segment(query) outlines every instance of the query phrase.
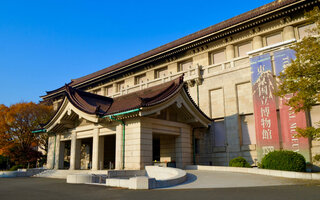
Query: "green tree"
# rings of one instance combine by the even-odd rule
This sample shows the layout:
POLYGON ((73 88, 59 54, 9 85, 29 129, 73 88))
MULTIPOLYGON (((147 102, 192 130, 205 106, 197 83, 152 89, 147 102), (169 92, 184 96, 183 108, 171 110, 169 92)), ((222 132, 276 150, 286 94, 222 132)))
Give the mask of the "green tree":
MULTIPOLYGON (((283 97, 287 94, 294 94, 294 96, 289 100, 288 105, 294 108, 296 112, 303 110, 311 110, 313 105, 320 101, 320 38, 317 36, 320 35, 320 12, 318 7, 316 7, 311 11, 306 13, 308 23, 314 23, 316 28, 309 30, 309 36, 305 37, 300 41, 294 44, 291 48, 296 51, 296 59, 288 66, 284 70, 279 76, 280 84, 278 88, 277 95, 283 97)), ((314 139, 320 139, 320 128, 310 127, 304 129, 300 128, 297 129, 298 137, 310 137, 314 139)))
POLYGON ((41 157, 41 153, 36 149, 42 146, 45 136, 40 135, 32 133, 32 130, 39 128, 42 124, 47 122, 51 117, 53 112, 52 107, 42 104, 36 104, 32 102, 28 103, 20 103, 14 104, 7 108, 5 105, 0 105, 0 155, 2 155, 10 158, 12 162, 26 166, 28 162, 29 163, 35 162, 39 158, 41 157))

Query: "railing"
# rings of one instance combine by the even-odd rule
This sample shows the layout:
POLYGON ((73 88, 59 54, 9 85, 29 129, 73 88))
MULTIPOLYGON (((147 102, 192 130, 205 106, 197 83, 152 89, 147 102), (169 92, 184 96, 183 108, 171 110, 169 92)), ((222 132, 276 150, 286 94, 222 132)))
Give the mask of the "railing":
POLYGON ((170 74, 170 75, 159 78, 153 80, 147 81, 149 82, 142 83, 123 89, 119 92, 113 94, 108 97, 116 97, 133 92, 137 91, 163 83, 173 80, 178 77, 184 74, 184 81, 187 81, 195 79, 200 78, 201 74, 201 67, 198 65, 194 66, 193 66, 186 70, 178 72, 174 74, 170 74))
POLYGON ((227 61, 222 63, 214 64, 202 67, 203 73, 203 78, 205 78, 212 75, 217 74, 223 73, 225 71, 229 71, 233 69, 237 69, 250 66, 250 61, 248 56, 244 56, 246 57, 239 57, 234 59, 230 61, 227 61))
POLYGON ((137 91, 163 83, 170 81, 184 74, 184 81, 186 82, 194 80, 201 80, 199 79, 210 77, 210 76, 222 73, 225 71, 235 70, 241 68, 250 66, 249 56, 244 56, 246 57, 239 57, 232 60, 221 63, 204 66, 195 65, 186 70, 178 72, 173 74, 170 71, 170 74, 166 76, 152 80, 149 81, 144 83, 136 84, 136 85, 125 88, 118 92, 111 95, 108 96, 110 97, 116 97, 137 91))

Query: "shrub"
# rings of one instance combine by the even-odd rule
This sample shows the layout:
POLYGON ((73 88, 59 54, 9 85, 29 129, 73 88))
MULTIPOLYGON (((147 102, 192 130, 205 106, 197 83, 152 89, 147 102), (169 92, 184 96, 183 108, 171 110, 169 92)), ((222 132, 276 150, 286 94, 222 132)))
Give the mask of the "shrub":
POLYGON ((235 158, 231 160, 230 159, 229 166, 234 167, 244 167, 251 168, 251 165, 242 157, 239 157, 235 158))
POLYGON ((306 170, 306 161, 304 157, 300 154, 292 151, 274 151, 269 153, 264 157, 263 158, 261 162, 261 168, 268 169, 281 170, 288 171, 305 172, 306 170))
POLYGON ((313 157, 314 161, 318 161, 316 162, 320 161, 320 154, 318 154, 313 157))
POLYGON ((15 170, 20 169, 24 167, 21 165, 16 165, 12 166, 9 170, 10 171, 17 171, 15 170))

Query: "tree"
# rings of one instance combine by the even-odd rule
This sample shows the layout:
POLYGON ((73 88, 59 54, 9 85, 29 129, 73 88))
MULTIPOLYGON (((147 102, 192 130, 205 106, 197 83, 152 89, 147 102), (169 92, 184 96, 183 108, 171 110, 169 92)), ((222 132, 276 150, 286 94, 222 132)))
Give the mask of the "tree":
MULTIPOLYGON (((311 34, 300 41, 294 44, 291 48, 296 51, 296 59, 288 66, 284 70, 279 76, 280 82, 277 93, 278 96, 283 97, 287 94, 294 94, 292 98, 288 101, 288 105, 294 108, 297 113, 301 110, 309 110, 318 102, 320 102, 320 38, 318 37, 320 34, 320 12, 318 7, 316 7, 311 11, 306 13, 306 16, 309 23, 315 23, 315 28, 309 31, 311 34)), ((304 129, 300 128, 297 129, 298 137, 310 137, 314 139, 320 139, 320 128, 310 127, 304 129)))
POLYGON ((29 163, 34 162, 41 157, 41 153, 37 151, 37 147, 41 146, 46 136, 34 134, 31 131, 40 128, 41 124, 46 123, 51 117, 53 112, 52 107, 42 104, 36 104, 32 102, 28 103, 18 103, 7 107, 4 105, 0 105, 0 155, 3 155, 9 157, 11 161, 15 162, 17 164, 21 164, 25 166, 29 163))

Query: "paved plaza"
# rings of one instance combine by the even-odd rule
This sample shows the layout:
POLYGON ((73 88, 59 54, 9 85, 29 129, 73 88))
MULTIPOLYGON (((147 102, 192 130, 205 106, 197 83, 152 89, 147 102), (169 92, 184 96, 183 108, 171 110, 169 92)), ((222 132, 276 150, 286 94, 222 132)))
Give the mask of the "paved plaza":
POLYGON ((296 200, 300 199, 309 200, 318 200, 320 195, 320 182, 278 178, 265 176, 236 173, 196 171, 189 171, 189 179, 185 184, 167 189, 145 190, 131 190, 115 188, 110 188, 103 186, 86 185, 82 184, 66 184, 64 179, 34 178, 0 178, 0 188, 1 200, 13 199, 18 200, 22 199, 25 200, 32 199, 43 200, 55 200, 74 199, 81 200, 110 199, 114 200, 121 199, 142 199, 146 200, 150 199, 154 200, 167 199, 224 199, 249 199, 270 200, 285 199, 296 200))
MULTIPOLYGON (((301 180, 283 178, 268 176, 253 174, 240 173, 234 172, 209 171, 200 170, 202 171, 194 170, 188 170, 188 180, 183 184, 169 188, 172 189, 188 189, 195 188, 199 189, 204 188, 227 188, 250 187, 260 187, 269 186, 290 185, 294 185, 301 182, 301 180)), ((307 183, 307 180, 302 182, 307 183)))

